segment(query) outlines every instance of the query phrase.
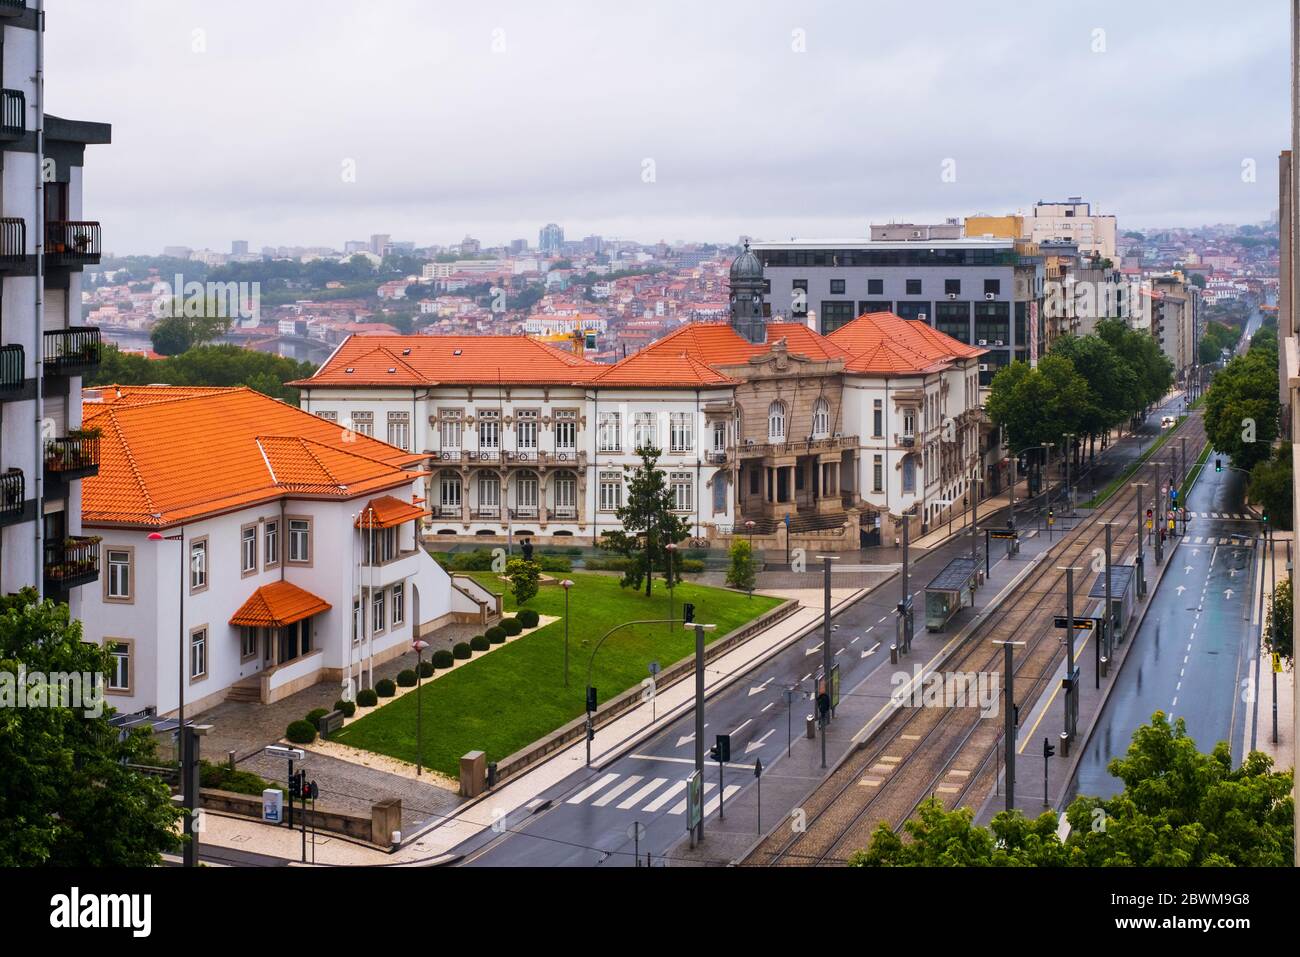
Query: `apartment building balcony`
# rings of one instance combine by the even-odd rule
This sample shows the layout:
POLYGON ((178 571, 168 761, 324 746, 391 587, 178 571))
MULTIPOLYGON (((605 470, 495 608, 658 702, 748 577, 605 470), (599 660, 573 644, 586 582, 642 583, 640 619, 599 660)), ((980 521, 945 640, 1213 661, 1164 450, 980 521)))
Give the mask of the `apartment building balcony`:
POLYGON ((25 221, 18 217, 2 217, 0 221, 0 271, 9 272, 31 265, 31 261, 26 252, 26 232, 25 221))
POLYGON ((916 438, 915 433, 907 433, 896 435, 895 445, 904 448, 913 448, 916 444, 916 438))
POLYGON ((45 494, 48 499, 66 498, 71 482, 95 475, 99 472, 100 454, 100 440, 98 431, 86 431, 46 440, 44 458, 45 494))
POLYGON ((710 450, 705 453, 705 460, 707 464, 718 466, 725 466, 731 463, 732 454, 730 450, 710 450))
POLYGON ((45 251, 47 263, 52 266, 78 267, 89 264, 99 264, 102 251, 101 225, 97 221, 51 221, 46 224, 45 251))
POLYGON ((8 89, 0 89, 0 140, 9 141, 20 139, 27 132, 26 119, 26 99, 23 91, 8 89))
POLYGON ((46 541, 44 553, 44 580, 46 597, 66 598, 71 589, 96 581, 99 576, 99 537, 74 536, 57 541, 46 541))
POLYGON ((16 401, 33 397, 34 389, 30 387, 25 374, 25 351, 22 345, 15 344, 0 346, 0 402, 16 401))
POLYGON ((35 517, 35 502, 28 503, 26 497, 25 476, 21 469, 12 468, 0 474, 0 527, 18 524, 35 517))
POLYGON ((849 449, 857 449, 859 442, 858 435, 846 436, 838 434, 830 437, 791 440, 786 442, 747 443, 737 449, 743 457, 761 456, 765 458, 780 458, 813 454, 834 453, 849 449))
POLYGON ((71 327, 63 330, 45 331, 44 336, 44 368, 47 375, 73 376, 86 374, 99 367, 102 356, 102 346, 99 328, 94 327, 71 327))
POLYGON ((501 517, 501 510, 499 506, 483 505, 478 505, 473 509, 472 514, 473 518, 483 520, 499 521, 501 517))
POLYGON ((522 520, 535 521, 540 517, 540 511, 538 506, 514 506, 509 509, 509 516, 512 521, 518 521, 522 520))
POLYGON ((548 519, 558 521, 575 521, 578 517, 578 509, 576 505, 548 506, 548 519))

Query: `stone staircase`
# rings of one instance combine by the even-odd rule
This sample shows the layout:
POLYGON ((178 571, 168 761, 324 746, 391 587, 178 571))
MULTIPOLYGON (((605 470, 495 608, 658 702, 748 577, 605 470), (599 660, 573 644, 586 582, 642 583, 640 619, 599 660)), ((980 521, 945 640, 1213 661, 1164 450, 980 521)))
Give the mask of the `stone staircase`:
POLYGON ((232 684, 227 691, 225 701, 260 703, 261 699, 261 678, 264 672, 260 672, 232 684))

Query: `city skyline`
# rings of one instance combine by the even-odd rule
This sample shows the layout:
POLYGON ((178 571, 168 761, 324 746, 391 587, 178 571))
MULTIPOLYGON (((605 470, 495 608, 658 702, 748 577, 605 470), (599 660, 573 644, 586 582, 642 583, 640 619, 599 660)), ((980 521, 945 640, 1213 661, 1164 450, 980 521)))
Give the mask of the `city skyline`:
POLYGON ((1276 206, 1277 144, 1284 141, 1286 45, 1284 11, 1250 8, 1225 15, 1202 3, 1174 22, 1153 11, 1099 3, 1077 11, 953 7, 945 17, 919 20, 902 4, 864 11, 771 4, 690 10, 691 30, 675 30, 676 17, 587 8, 561 19, 537 9, 437 12, 399 1, 367 9, 329 2, 258 9, 258 30, 246 26, 254 5, 156 4, 136 0, 107 9, 85 2, 48 48, 48 101, 55 114, 103 116, 115 125, 115 149, 87 178, 87 199, 111 227, 105 246, 118 254, 150 253, 169 243, 224 249, 232 238, 249 238, 253 245, 338 244, 382 230, 420 245, 453 243, 469 232, 496 246, 558 221, 570 236, 732 242, 741 233, 766 238, 864 235, 869 223, 1015 211, 1039 201, 1084 194, 1128 228, 1265 221, 1276 206), (123 110, 122 89, 147 89, 152 109, 123 110), (106 38, 121 50, 110 62, 92 54, 106 38), (1060 112, 1059 129, 1043 137, 1043 118, 1060 112), (803 122, 815 124, 816 137, 798 134, 803 122))

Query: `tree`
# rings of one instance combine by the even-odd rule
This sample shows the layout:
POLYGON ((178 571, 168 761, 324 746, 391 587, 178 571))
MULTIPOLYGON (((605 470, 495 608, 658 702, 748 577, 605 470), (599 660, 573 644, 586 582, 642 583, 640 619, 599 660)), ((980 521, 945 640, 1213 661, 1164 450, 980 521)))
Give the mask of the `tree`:
POLYGON ((150 334, 155 352, 165 356, 181 354, 196 346, 208 343, 218 338, 228 330, 232 317, 223 314, 224 305, 214 299, 199 303, 178 298, 173 301, 170 314, 156 322, 150 334))
POLYGON ((739 538, 734 541, 729 551, 730 563, 726 577, 726 584, 730 587, 752 592, 756 582, 756 566, 749 541, 739 538))
POLYGON ((173 804, 168 788, 160 779, 131 770, 127 764, 153 761, 153 741, 147 730, 137 729, 122 737, 110 723, 112 709, 87 707, 88 703, 46 699, 47 706, 33 706, 33 693, 38 686, 55 691, 59 685, 47 681, 56 674, 93 674, 102 681, 112 665, 109 650, 84 642, 80 624, 70 620, 67 605, 38 601, 34 590, 29 590, 0 599, 0 699, 24 677, 28 707, 14 707, 12 697, 0 711, 0 821, 0 866, 139 867, 159 865, 161 852, 176 850, 182 842, 175 829, 181 813, 173 804))
POLYGON ((603 532, 600 546, 629 558, 621 583, 625 587, 641 588, 643 581, 647 598, 651 593, 654 568, 663 568, 666 582, 674 573, 665 544, 679 542, 689 534, 689 526, 673 511, 675 503, 672 489, 666 483, 664 473, 656 467, 662 451, 652 445, 636 449, 642 461, 634 470, 627 484, 627 502, 616 511, 622 529, 603 532))
POLYGON ((1132 328, 1122 319, 1104 319, 1096 324, 1096 334, 1107 342, 1121 359, 1129 364, 1136 378, 1137 390, 1134 396, 1133 413, 1136 414, 1161 399, 1171 388, 1174 378, 1173 362, 1162 352, 1153 335, 1132 328))
POLYGON ((1229 455, 1236 466, 1249 471, 1258 463, 1267 459, 1271 453, 1271 443, 1276 437, 1279 411, 1277 357, 1265 350, 1251 349, 1246 355, 1235 357, 1216 374, 1205 397, 1205 423, 1207 434, 1214 448, 1229 455))
POLYGON ((1088 402, 1080 411, 1079 422, 1081 436, 1091 439, 1104 435, 1112 428, 1123 423, 1133 412, 1134 396, 1137 390, 1137 381, 1132 366, 1121 358, 1107 341, 1096 335, 1082 337, 1066 336, 1055 342, 1049 354, 1069 359, 1088 386, 1088 402))
POLYGON ((1080 795, 1065 812, 1072 830, 1064 843, 1057 836, 1058 816, 1050 811, 1030 820, 1019 811, 998 813, 986 828, 973 825, 970 809, 945 810, 935 798, 922 803, 916 818, 903 826, 911 840, 905 843, 884 823, 875 831, 867 848, 852 855, 848 863, 855 866, 1089 866, 1181 867, 1196 866, 1290 866, 1294 836, 1290 771, 1273 771, 1271 757, 1252 751, 1239 768, 1233 769, 1229 745, 1222 741, 1208 754, 1202 754, 1187 736, 1182 718, 1171 726, 1163 712, 1156 712, 1150 724, 1137 729, 1125 756, 1111 761, 1108 770, 1125 784, 1123 791, 1109 800, 1080 795))
POLYGON ((122 352, 115 345, 109 344, 103 349, 101 365, 86 380, 86 386, 120 385, 141 385, 155 383, 198 386, 246 386, 271 397, 296 405, 299 399, 297 390, 285 383, 310 376, 316 367, 310 362, 300 362, 274 354, 246 349, 232 344, 200 346, 179 355, 157 360, 122 352))
POLYGON ((1288 576, 1279 582, 1270 602, 1266 632, 1266 642, 1270 651, 1279 654, 1291 665, 1294 661, 1294 599, 1291 576, 1288 576))
POLYGON ((540 573, 538 563, 520 558, 511 558, 506 564, 506 572, 511 584, 512 593, 518 606, 524 605, 538 593, 540 573))
POLYGON ((1044 443, 1060 444, 1064 433, 1081 434, 1085 411, 1089 405, 1089 385, 1075 370, 1071 360, 1060 355, 1049 354, 1041 359, 1036 369, 1023 362, 1013 362, 994 375, 986 408, 993 422, 1005 430, 1008 444, 1017 451, 1044 443))
POLYGON ((1281 443, 1272 458, 1258 463, 1252 470, 1249 485, 1249 496, 1252 502, 1259 504, 1275 528, 1290 531, 1294 523, 1292 494, 1294 485, 1293 464, 1290 443, 1281 443))

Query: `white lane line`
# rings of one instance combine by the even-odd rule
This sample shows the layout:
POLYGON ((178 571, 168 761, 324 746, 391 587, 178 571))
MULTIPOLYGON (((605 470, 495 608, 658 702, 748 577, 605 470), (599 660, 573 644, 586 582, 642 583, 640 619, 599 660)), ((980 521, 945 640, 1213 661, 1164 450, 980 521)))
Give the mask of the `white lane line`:
POLYGON ((641 775, 630 775, 591 803, 596 807, 604 807, 643 779, 641 775))
POLYGON ((652 813, 657 811, 671 800, 679 793, 687 787, 687 780, 680 780, 671 786, 643 809, 646 813, 652 813))
POLYGON ((617 805, 618 809, 622 810, 626 810, 634 807, 669 780, 661 777, 656 777, 632 795, 617 805))
POLYGON ((883 623, 888 620, 888 616, 886 616, 879 619, 878 624, 883 623))
POLYGON ((769 702, 766 706, 762 708, 760 713, 764 713, 772 708, 775 704, 775 702, 769 702))
POLYGON ((618 773, 610 773, 605 775, 597 781, 568 799, 567 803, 577 805, 619 777, 618 773))
POLYGON ((730 733, 734 735, 738 735, 748 724, 752 723, 752 718, 750 719, 746 719, 742 724, 737 727, 730 733))

